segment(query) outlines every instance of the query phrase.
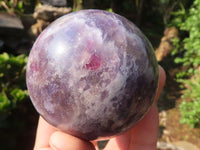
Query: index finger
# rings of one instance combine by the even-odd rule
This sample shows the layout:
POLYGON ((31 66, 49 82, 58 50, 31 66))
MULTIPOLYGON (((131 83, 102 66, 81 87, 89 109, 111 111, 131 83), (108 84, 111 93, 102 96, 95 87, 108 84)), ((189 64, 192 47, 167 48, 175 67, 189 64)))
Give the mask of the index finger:
POLYGON ((48 123, 40 116, 39 119, 37 131, 36 136, 35 145, 34 150, 50 150, 52 149, 48 147, 50 147, 49 142, 51 135, 56 131, 57 131, 55 127, 54 127, 48 123))

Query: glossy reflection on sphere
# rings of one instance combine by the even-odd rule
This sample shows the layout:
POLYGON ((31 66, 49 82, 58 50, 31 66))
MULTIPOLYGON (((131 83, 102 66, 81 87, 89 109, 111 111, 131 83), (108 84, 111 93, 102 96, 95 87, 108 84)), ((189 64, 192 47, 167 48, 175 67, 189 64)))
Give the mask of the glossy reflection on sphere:
POLYGON ((77 12, 71 13, 60 18, 55 21, 43 31, 36 41, 31 50, 27 66, 27 84, 30 96, 33 104, 39 113, 50 123, 59 129, 75 136, 88 140, 93 140, 102 137, 106 137, 116 135, 124 132, 133 127, 144 115, 148 111, 154 100, 158 85, 158 67, 153 50, 147 39, 135 25, 123 17, 116 14, 100 10, 83 10, 77 12))

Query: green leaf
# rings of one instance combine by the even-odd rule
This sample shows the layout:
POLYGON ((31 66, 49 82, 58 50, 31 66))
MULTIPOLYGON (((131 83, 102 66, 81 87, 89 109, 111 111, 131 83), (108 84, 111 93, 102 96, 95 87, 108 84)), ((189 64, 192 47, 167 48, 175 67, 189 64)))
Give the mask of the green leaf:
POLYGON ((2 111, 6 109, 10 106, 11 102, 10 101, 5 94, 6 93, 0 93, 0 111, 2 111))
POLYGON ((23 90, 16 88, 12 90, 11 93, 11 94, 16 101, 22 101, 27 95, 28 97, 28 93, 27 90, 23 90))
POLYGON ((5 61, 9 59, 9 55, 8 54, 4 52, 3 54, 0 54, 0 64, 1 64, 5 61))
POLYGON ((26 89, 25 74, 25 69, 27 61, 27 56, 25 55, 21 55, 15 56, 7 53, 3 53, 1 54, 0 55, 0 100, 0 113, 2 112, 6 112, 7 107, 9 106, 10 111, 11 110, 16 108, 18 102, 20 102, 26 99, 28 95, 28 93, 26 89))

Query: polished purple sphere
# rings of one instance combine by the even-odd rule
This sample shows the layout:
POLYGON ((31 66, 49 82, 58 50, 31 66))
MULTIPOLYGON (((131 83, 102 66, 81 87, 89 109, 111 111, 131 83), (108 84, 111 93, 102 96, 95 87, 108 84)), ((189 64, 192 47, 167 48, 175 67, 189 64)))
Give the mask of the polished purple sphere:
POLYGON ((65 132, 86 140, 92 140, 117 135, 122 133, 133 127, 146 113, 154 101, 158 86, 158 65, 155 57, 153 48, 147 39, 142 33, 134 24, 123 17, 110 12, 99 10, 83 10, 71 13, 60 18, 55 21, 44 30, 40 35, 33 46, 28 60, 26 77, 28 90, 33 104, 41 116, 48 122, 59 129, 65 132))

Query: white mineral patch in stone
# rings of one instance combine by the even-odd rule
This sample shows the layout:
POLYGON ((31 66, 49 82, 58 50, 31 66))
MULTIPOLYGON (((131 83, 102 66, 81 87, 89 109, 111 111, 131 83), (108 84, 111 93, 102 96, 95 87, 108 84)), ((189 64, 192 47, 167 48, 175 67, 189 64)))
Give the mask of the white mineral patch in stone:
POLYGON ((52 102, 46 99, 44 102, 44 104, 43 104, 45 109, 46 109, 47 112, 54 113, 54 105, 51 103, 52 102))

